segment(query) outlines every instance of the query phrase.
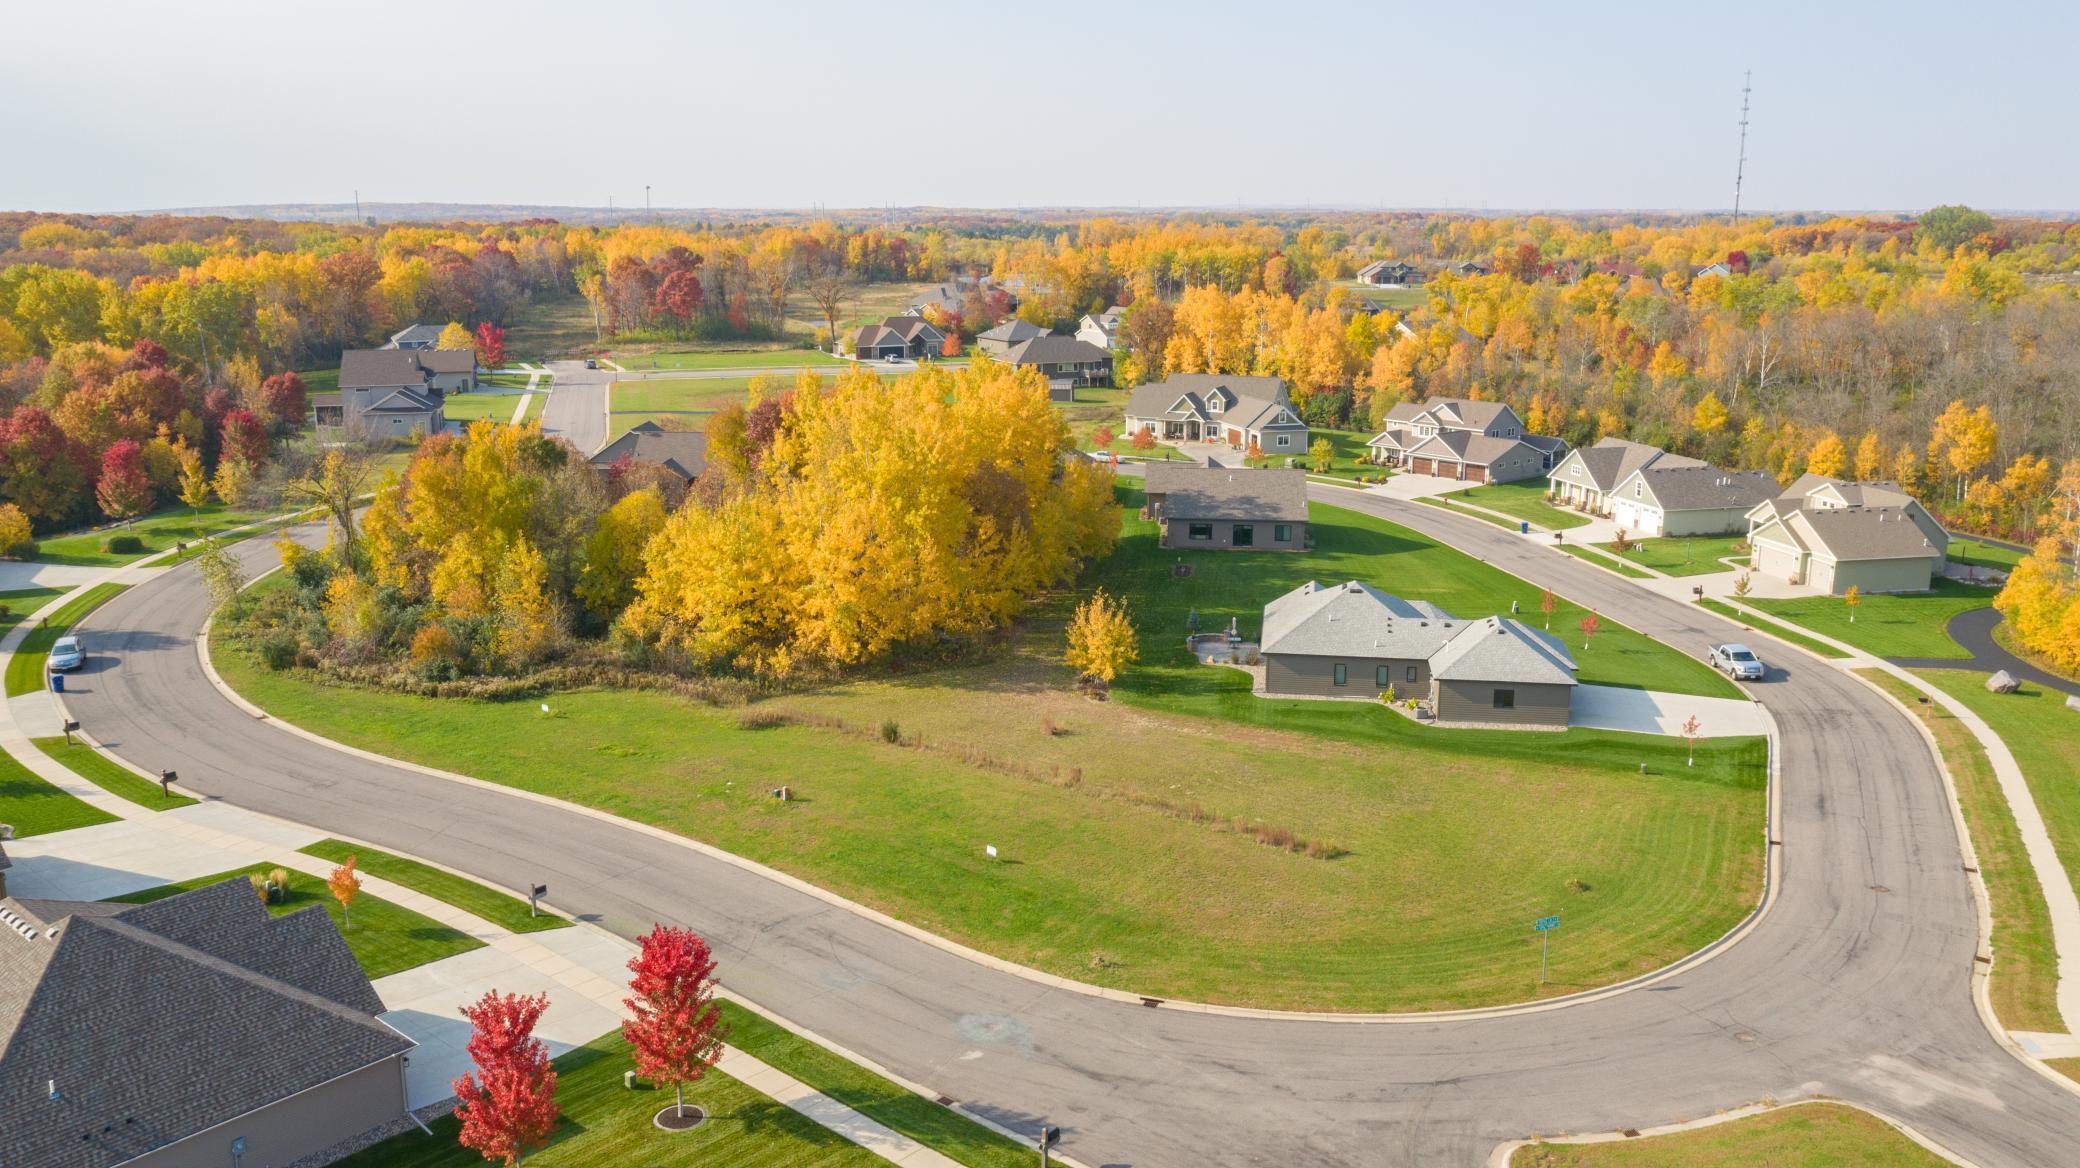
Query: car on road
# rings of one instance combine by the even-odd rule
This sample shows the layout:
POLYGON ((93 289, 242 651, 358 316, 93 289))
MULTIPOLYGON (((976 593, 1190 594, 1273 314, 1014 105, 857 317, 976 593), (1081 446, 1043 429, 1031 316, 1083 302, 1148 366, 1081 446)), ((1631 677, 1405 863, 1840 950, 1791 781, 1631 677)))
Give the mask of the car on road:
POLYGON ((594 370, 598 369, 598 364, 596 359, 586 359, 583 366, 588 370, 594 370))
POLYGON ((79 668, 86 658, 78 637, 67 636, 59 639, 54 643, 47 660, 48 668, 53 671, 66 671, 79 668))
POLYGON ((1728 643, 1710 646, 1709 661, 1712 666, 1736 680, 1762 680, 1766 675, 1766 666, 1749 647, 1739 643, 1728 643))

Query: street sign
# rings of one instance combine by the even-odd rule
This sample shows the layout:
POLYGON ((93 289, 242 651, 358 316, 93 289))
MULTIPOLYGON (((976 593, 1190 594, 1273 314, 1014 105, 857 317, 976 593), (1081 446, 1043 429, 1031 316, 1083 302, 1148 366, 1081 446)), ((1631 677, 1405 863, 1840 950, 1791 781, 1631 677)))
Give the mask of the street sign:
POLYGON ((1534 924, 1534 930, 1538 932, 1545 932, 1557 928, 1560 923, 1560 917, 1556 915, 1537 919, 1534 924))
POLYGON ((1553 915, 1536 919, 1534 923, 1534 930, 1541 940, 1541 960, 1540 985, 1544 984, 1547 978, 1548 958, 1550 942, 1550 932, 1560 925, 1560 915, 1553 915))

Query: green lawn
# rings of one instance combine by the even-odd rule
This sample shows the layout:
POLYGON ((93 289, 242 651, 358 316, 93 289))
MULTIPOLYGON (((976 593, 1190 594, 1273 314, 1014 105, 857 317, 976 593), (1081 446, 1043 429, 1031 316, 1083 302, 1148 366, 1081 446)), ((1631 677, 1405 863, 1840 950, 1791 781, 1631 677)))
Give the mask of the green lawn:
POLYGON ((1285 468, 1288 457, 1292 459, 1294 467, 1304 468, 1315 474, 1325 474, 1329 477, 1354 480, 1360 475, 1387 475, 1387 469, 1373 466, 1364 460, 1369 453, 1367 444, 1374 435, 1367 433, 1317 428, 1310 430, 1307 447, 1296 451, 1274 451, 1262 458, 1248 461, 1252 466, 1278 468, 1285 468), (1332 463, 1326 472, 1314 471, 1309 450, 1317 439, 1328 439, 1333 447, 1332 463))
POLYGON ((1548 483, 1544 476, 1514 482, 1484 485, 1452 493, 1448 498, 1464 501, 1507 514, 1551 530, 1564 530, 1586 525, 1591 521, 1589 516, 1551 505, 1545 501, 1548 483))
MULTIPOLYGON (((653 1126, 653 1115, 673 1102, 672 1092, 624 1088, 622 1074, 634 1067, 628 1046, 615 1031, 555 1058, 557 1099, 563 1118, 549 1147, 525 1157, 530 1168, 886 1168, 889 1162, 713 1068, 685 1092, 687 1104, 703 1107, 710 1119, 690 1132, 669 1134, 653 1126)), ((431 1137, 414 1129, 335 1162, 332 1168, 483 1168, 487 1161, 458 1142, 459 1123, 451 1114, 430 1122, 431 1137)))
MULTIPOLYGON (((1990 985, 1991 1002, 2004 1027, 2027 1031, 2066 1032, 2056 1003, 2057 961, 2046 901, 2024 846, 2013 813, 1982 745, 1967 726, 1906 682, 1879 669, 1859 669, 1857 674, 1877 685, 1930 727, 1954 784, 1990 902, 1994 962, 1990 985)), ((2038 806, 2050 825, 2053 810, 2062 815, 2053 831, 2054 845, 2080 846, 2073 768, 2032 760, 2040 769, 2029 776, 2038 806), (2064 788, 2045 791, 2041 786, 2062 781, 2064 788)), ((1993 724, 2020 759, 2023 753, 2002 723, 2013 717, 2027 721, 2038 715, 2041 694, 2016 695, 2015 712, 1994 711, 2003 721, 1997 721, 1974 700, 1966 703, 1993 724)), ((1937 669, 1920 675, 1962 699, 1970 689, 1998 704, 2006 699, 1987 694, 1978 684, 1984 676, 1937 669)), ((2073 853, 2061 847, 2061 858, 2072 871, 2073 853)), ((2080 715, 2067 714, 2068 718, 2080 724, 2080 715)))
POLYGON ((298 371, 299 378, 304 382, 307 395, 338 392, 339 372, 338 364, 334 363, 325 367, 311 370, 298 371))
POLYGON ((118 566, 173 547, 179 541, 193 542, 267 517, 268 512, 228 510, 222 503, 212 503, 197 509, 182 507, 165 509, 126 525, 117 524, 94 530, 41 540, 37 562, 82 566, 118 566), (101 550, 108 537, 120 534, 134 534, 142 539, 143 551, 118 555, 101 550))
MULTIPOLYGON (((290 869, 288 895, 269 905, 269 911, 278 916, 315 904, 321 905, 332 918, 366 975, 372 980, 482 947, 485 943, 423 915, 363 892, 354 900, 351 924, 345 923, 342 913, 322 877, 290 869)), ((244 882, 251 874, 271 872, 277 865, 260 863, 230 871, 152 887, 107 899, 125 903, 146 903, 234 879, 244 882)))
POLYGON ((1416 499, 1418 503, 1464 515, 1486 523, 1513 531, 1518 530, 1519 525, 1517 521, 1456 504, 1441 496, 1423 496, 1416 499))
POLYGON ((511 421, 515 407, 524 396, 528 400, 528 414, 539 413, 541 401, 546 397, 546 391, 532 394, 493 391, 451 395, 444 401, 443 412, 448 421, 465 424, 481 418, 488 418, 499 423, 507 423, 511 421))
POLYGON ((1618 558, 1673 576, 1719 573, 1732 570, 1720 560, 1733 555, 1747 543, 1744 536, 1718 537, 1643 537, 1633 542, 1632 551, 1620 553, 1612 542, 1598 545, 1618 558))
POLYGON ((1699 602, 1703 607, 1749 627, 1798 646, 1825 658, 1840 659, 1850 656, 1847 652, 1803 634, 1778 623, 1747 614, 1717 599, 1707 597, 1699 602))
POLYGON ((1037 1161, 1034 1149, 1003 1136, 823 1048, 734 1003, 718 1002, 727 1030, 726 1042, 826 1095, 896 1131, 929 1146, 970 1168, 1028 1168, 1037 1161))
POLYGON ((568 927, 572 922, 551 912, 531 917, 524 899, 435 867, 368 847, 327 839, 298 849, 304 853, 339 864, 350 856, 357 857, 357 868, 368 875, 400 884, 519 934, 568 927))
POLYGON ((610 432, 616 432, 642 421, 676 417, 698 429, 710 413, 729 404, 745 402, 750 378, 665 378, 617 381, 610 388, 610 432))
POLYGON ((2022 550, 1968 537, 1956 537, 1948 545, 1947 557, 1951 562, 2006 572, 2012 570, 2027 553, 2022 550))
POLYGON ((103 583, 81 592, 49 616, 40 627, 29 632, 17 647, 7 664, 4 675, 6 696, 11 697, 33 692, 46 684, 44 666, 51 646, 77 622, 103 603, 124 591, 128 585, 103 583))
POLYGON ((0 636, 4 634, 14 626, 50 602, 71 589, 61 587, 31 587, 0 592, 0 636))
POLYGON ((160 786, 82 742, 69 744, 63 735, 33 739, 34 744, 45 753, 78 775, 112 794, 152 810, 166 810, 195 804, 196 800, 183 796, 163 794, 160 786))
POLYGON ((1749 605, 1880 657, 1966 658, 1970 655, 1945 632, 1948 621, 1960 613, 1990 605, 1995 591, 1938 578, 1929 593, 1865 595, 1852 611, 1841 596, 1750 600, 1749 605))
POLYGON ((61 790, 30 770, 10 755, 0 752, 0 823, 13 825, 17 838, 44 834, 115 821, 115 817, 61 790))
POLYGON ((596 350, 602 344, 591 306, 583 296, 573 291, 550 295, 537 294, 514 310, 505 339, 508 364, 517 361, 541 362, 551 358, 579 356, 596 350))
POLYGON ((754 369, 843 368, 851 363, 814 349, 754 349, 642 352, 614 352, 611 358, 629 370, 666 369, 702 370, 725 369, 754 369))
POLYGON ((1429 291, 1421 286, 1406 288, 1382 288, 1360 283, 1355 280, 1337 281, 1338 286, 1347 288, 1372 302, 1375 309, 1389 308, 1402 312, 1427 305, 1429 301, 1429 291))
POLYGON ((1930 1152, 1867 1112, 1832 1102, 1795 1105, 1689 1132, 1599 1144, 1539 1144, 1516 1151, 1509 1168, 1950 1168, 1951 1162, 1930 1152))
POLYGON ((1587 562, 1616 572, 1629 578, 1642 579, 1651 578, 1651 573, 1590 550, 1579 545, 1563 543, 1555 546, 1564 553, 1587 562))

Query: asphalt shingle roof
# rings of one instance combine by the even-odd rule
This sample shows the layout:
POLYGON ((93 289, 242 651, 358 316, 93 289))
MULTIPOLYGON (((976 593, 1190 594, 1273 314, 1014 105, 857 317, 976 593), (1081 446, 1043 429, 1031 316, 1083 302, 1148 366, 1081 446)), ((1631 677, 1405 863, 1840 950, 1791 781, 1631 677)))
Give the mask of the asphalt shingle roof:
POLYGON ((705 467, 705 434, 691 431, 668 431, 648 420, 630 429, 591 457, 590 461, 596 466, 607 467, 625 458, 641 463, 651 463, 667 467, 688 481, 698 477, 705 467))
POLYGON ((1939 551, 1907 512, 1892 506, 1797 510, 1782 521, 1809 550, 1823 552, 1836 562, 1878 559, 1898 559, 1937 555, 1939 551))
POLYGON ((1308 518, 1306 472, 1301 470, 1150 465, 1143 485, 1150 497, 1161 496, 1163 517, 1169 521, 1194 520, 1221 520, 1303 522, 1308 518))
POLYGON ((341 357, 339 385, 341 389, 424 386, 426 371, 441 374, 469 373, 475 369, 475 353, 471 350, 379 350, 347 350, 341 357))
POLYGON ((1291 407, 1283 381, 1278 377, 1207 374, 1174 374, 1164 381, 1139 386, 1131 396, 1125 412, 1129 417, 1182 419, 1197 418, 1206 421, 1221 421, 1241 425, 1256 425, 1255 419, 1291 407), (1209 408, 1209 399, 1221 394, 1224 408, 1218 414, 1209 408), (1173 410, 1181 398, 1185 400, 1181 409, 1173 410))
POLYGON ((1028 339, 1014 345, 1005 352, 1004 360, 1012 365, 1086 363, 1109 360, 1111 355, 1109 351, 1077 338, 1054 335, 1050 333, 1028 339))
POLYGON ((1432 676, 1441 680, 1576 685, 1574 660, 1557 637, 1507 617, 1493 616, 1462 626, 1429 661, 1432 676))
POLYGON ((1014 318, 978 335, 978 340, 989 340, 1003 343, 1008 346, 1051 334, 1049 330, 1022 320, 1014 318))
POLYGON ((1775 479, 1767 473, 1755 471, 1734 472, 1707 465, 1687 466, 1669 466, 1658 460, 1637 472, 1651 498, 1664 512, 1737 508, 1745 511, 1777 496, 1780 489, 1775 479))
POLYGON ((1311 581, 1265 606, 1259 652, 1294 655, 1382 657, 1416 660, 1427 659, 1462 626, 1452 614, 1431 602, 1405 599, 1356 581, 1324 587, 1311 581))
MULTIPOLYGON (((1646 466, 1669 467, 1700 467, 1706 465, 1698 460, 1665 452, 1659 448, 1614 437, 1605 437, 1592 446, 1577 448, 1570 457, 1578 460, 1588 472, 1589 486, 1601 491, 1611 491, 1635 470, 1646 466)), ((1555 475, 1568 481, 1581 481, 1570 476, 1555 475)))

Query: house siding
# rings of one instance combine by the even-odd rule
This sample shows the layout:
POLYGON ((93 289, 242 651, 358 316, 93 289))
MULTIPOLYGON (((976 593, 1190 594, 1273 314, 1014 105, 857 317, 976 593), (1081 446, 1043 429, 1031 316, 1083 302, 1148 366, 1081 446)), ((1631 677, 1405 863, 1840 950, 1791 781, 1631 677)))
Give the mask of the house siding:
POLYGON ((385 1060, 124 1162, 126 1168, 183 1168, 230 1163, 229 1146, 235 1137, 246 1140, 242 1162, 249 1165, 287 1165, 346 1141, 404 1116, 406 1093, 402 1056, 385 1060))
POLYGON ((1290 539, 1281 542, 1274 538, 1279 521, 1233 520, 1205 520, 1195 521, 1210 524, 1212 539, 1195 540, 1188 537, 1192 520, 1165 519, 1161 547, 1180 550, 1302 550, 1306 546, 1307 526, 1305 522, 1284 523, 1290 530, 1290 539), (1238 549, 1234 542, 1234 528, 1239 525, 1252 527, 1253 543, 1238 549))
POLYGON ((1815 556, 1813 560, 1813 584, 1833 595, 1840 595, 1853 585, 1862 593, 1927 591, 1936 561, 1933 556, 1894 560, 1869 560, 1834 563, 1815 556))
POLYGON ((1558 684, 1502 683, 1479 681, 1438 680, 1432 685, 1431 706, 1439 723, 1469 723, 1566 728, 1569 718, 1572 687, 1558 684), (1496 709, 1493 703, 1493 692, 1498 689, 1515 690, 1515 703, 1512 708, 1496 709))
POLYGON ((1427 660, 1271 654, 1264 657, 1266 694, 1347 698, 1377 701, 1384 688, 1377 683, 1377 667, 1388 666, 1390 682, 1399 697, 1422 696, 1430 682, 1427 660), (1334 667, 1338 664, 1346 665, 1348 684, 1341 686, 1334 685, 1334 667), (1406 680, 1409 666, 1416 668, 1417 680, 1412 683, 1406 680))
POLYGON ((1720 535, 1736 534, 1746 530, 1746 508, 1729 508, 1663 512, 1661 534, 1669 536, 1720 535))

